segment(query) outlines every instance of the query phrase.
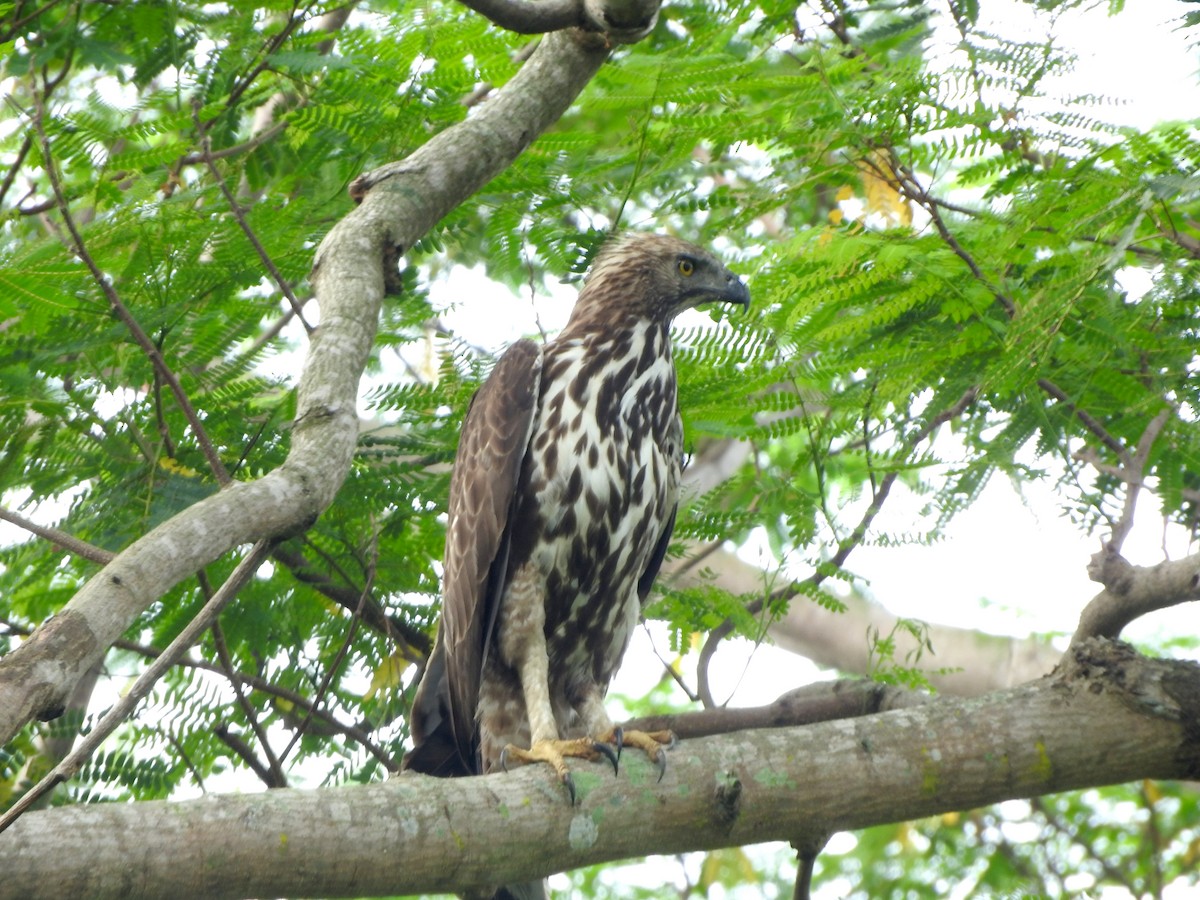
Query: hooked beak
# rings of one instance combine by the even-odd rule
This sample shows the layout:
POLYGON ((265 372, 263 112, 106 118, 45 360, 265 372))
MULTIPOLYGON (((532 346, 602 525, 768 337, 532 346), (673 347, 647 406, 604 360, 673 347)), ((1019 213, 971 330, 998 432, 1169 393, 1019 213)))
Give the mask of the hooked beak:
POLYGON ((750 309, 750 294, 747 286, 736 276, 726 271, 726 288, 720 296, 721 300, 733 304, 742 306, 744 312, 750 309))

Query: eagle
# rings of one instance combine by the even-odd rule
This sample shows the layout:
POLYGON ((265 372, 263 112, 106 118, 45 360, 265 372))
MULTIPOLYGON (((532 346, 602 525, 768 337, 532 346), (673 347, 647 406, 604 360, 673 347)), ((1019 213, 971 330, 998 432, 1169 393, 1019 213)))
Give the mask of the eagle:
POLYGON ((667 551, 675 520, 682 460, 682 428, 668 328, 680 311, 714 300, 749 308, 748 287, 709 252, 672 236, 632 232, 608 242, 597 255, 563 332, 543 345, 525 338, 506 350, 469 404, 451 477, 444 561, 442 617, 435 644, 415 695, 409 722, 414 746, 404 759, 406 769, 446 777, 487 773, 515 763, 548 763, 576 801, 567 759, 607 757, 615 767, 622 746, 644 749, 662 770, 671 733, 621 732, 605 712, 603 701, 667 551))

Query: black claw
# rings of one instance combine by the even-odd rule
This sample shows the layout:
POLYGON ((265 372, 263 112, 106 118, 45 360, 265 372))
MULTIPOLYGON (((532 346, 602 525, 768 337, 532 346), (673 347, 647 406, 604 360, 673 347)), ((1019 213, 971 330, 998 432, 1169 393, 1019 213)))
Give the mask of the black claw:
POLYGON ((623 729, 619 726, 614 729, 614 742, 618 759, 620 757, 623 747, 623 729))
POLYGON ((618 744, 616 749, 603 742, 593 740, 593 748, 599 753, 607 758, 613 766, 614 770, 614 774, 618 773, 618 765, 620 750, 620 745, 618 744))
POLYGON ((576 789, 574 781, 570 773, 566 772, 563 777, 562 780, 568 791, 570 800, 570 805, 572 806, 576 805, 576 789))
POLYGON ((660 783, 665 773, 667 765, 666 749, 660 748, 654 761, 659 773, 657 781, 660 783))
POLYGON ((671 750, 675 749, 678 743, 678 739, 675 733, 673 732, 669 732, 670 738, 669 742, 666 746, 665 750, 671 750))
POLYGON ((499 762, 502 770, 506 773, 508 772, 507 761, 508 748, 504 747, 500 755, 499 762))

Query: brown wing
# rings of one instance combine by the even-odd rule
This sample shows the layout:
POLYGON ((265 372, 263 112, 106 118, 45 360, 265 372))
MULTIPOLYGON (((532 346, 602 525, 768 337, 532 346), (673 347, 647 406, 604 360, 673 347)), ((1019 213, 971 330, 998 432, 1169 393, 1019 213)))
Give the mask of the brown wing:
POLYGON ((508 525, 516 488, 532 432, 542 369, 542 350, 534 341, 522 340, 509 347, 473 398, 462 429, 450 486, 443 582, 443 612, 437 642, 416 695, 409 721, 415 747, 405 760, 405 767, 435 775, 464 775, 478 772, 476 710, 485 648, 503 590, 510 538, 508 525))
POLYGON ((671 512, 662 532, 659 537, 652 555, 645 570, 638 581, 638 592, 639 600, 644 605, 656 579, 667 552, 675 525, 677 510, 676 506, 671 512))

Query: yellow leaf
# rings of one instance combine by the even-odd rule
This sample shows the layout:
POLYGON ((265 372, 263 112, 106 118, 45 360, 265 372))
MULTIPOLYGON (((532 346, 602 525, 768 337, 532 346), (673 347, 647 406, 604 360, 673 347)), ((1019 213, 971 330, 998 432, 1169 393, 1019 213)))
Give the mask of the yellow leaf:
POLYGON ((1148 802, 1152 805, 1156 804, 1162 799, 1162 794, 1155 781, 1151 780, 1144 780, 1143 785, 1143 792, 1148 802))
POLYGON ((159 466, 166 471, 175 474, 181 475, 185 477, 194 478, 199 477, 199 473, 195 470, 189 467, 183 465, 173 458, 169 457, 161 457, 158 461, 159 466))
POLYGON ((395 687, 400 684, 402 674, 411 664, 401 651, 394 652, 374 671, 368 691, 364 695, 364 700, 371 700, 379 691, 395 687))
POLYGON ((756 871, 750 859, 742 848, 728 848, 714 851, 707 854, 702 865, 697 886, 705 893, 714 885, 755 884, 761 881, 761 876, 756 871))
POLYGON ((912 211, 910 203, 900 192, 900 184, 892 170, 887 150, 874 150, 866 159, 858 161, 857 166, 860 172, 865 194, 865 207, 867 212, 882 215, 889 225, 909 226, 912 222, 912 211))

